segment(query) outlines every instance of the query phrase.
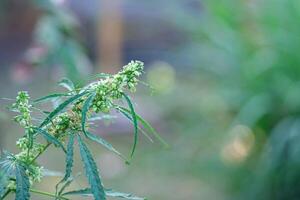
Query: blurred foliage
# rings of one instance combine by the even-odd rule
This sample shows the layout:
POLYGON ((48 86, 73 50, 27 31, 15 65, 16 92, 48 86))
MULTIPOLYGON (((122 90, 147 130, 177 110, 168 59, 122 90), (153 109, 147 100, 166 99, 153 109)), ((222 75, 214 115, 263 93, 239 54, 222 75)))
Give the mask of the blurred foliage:
MULTIPOLYGON (((186 63, 183 67, 191 68, 199 72, 193 74, 183 71, 177 74, 176 84, 173 91, 168 94, 161 94, 158 101, 165 106, 163 113, 169 125, 173 125, 174 132, 183 134, 176 140, 178 144, 174 146, 174 157, 167 157, 174 163, 177 158, 178 164, 176 172, 180 172, 192 175, 196 175, 203 180, 213 180, 214 186, 220 185, 220 189, 224 188, 230 198, 245 199, 299 199, 298 189, 300 172, 299 163, 300 159, 296 156, 300 149, 297 143, 300 134, 298 130, 299 123, 300 99, 299 83, 300 79, 300 59, 298 55, 300 28, 296 25, 300 15, 300 4, 296 1, 232 1, 228 0, 220 1, 209 1, 198 1, 202 12, 177 12, 184 3, 179 1, 168 11, 174 18, 167 19, 187 34, 190 41, 177 48, 177 53, 186 59, 186 63)), ((155 85, 164 84, 164 75, 157 73, 155 85)))
POLYGON ((34 30, 33 47, 27 51, 27 57, 29 62, 36 65, 47 66, 53 67, 54 66, 59 66, 68 78, 77 83, 90 73, 92 68, 91 63, 87 54, 87 51, 82 43, 80 35, 79 23, 74 15, 67 7, 49 0, 41 0, 39 1, 33 1, 37 7, 42 11, 42 15, 39 19, 34 30))
MULTIPOLYGON (((299 66, 300 62, 296 49, 300 46, 297 38, 300 33, 300 29, 295 25, 299 19, 300 5, 295 1, 254 1, 244 2, 224 1, 220 2, 210 1, 205 3, 207 9, 204 26, 202 33, 205 39, 201 40, 210 53, 203 56, 208 62, 200 65, 218 79, 218 90, 227 103, 230 112, 234 115, 233 124, 242 124, 252 128, 257 139, 262 131, 266 136, 266 144, 262 149, 262 154, 266 154, 260 165, 256 168, 256 159, 252 160, 253 172, 249 173, 249 179, 253 174, 260 181, 252 180, 256 187, 248 189, 252 195, 256 195, 249 199, 295 199, 299 198, 298 190, 300 170, 298 160, 293 160, 295 152, 299 151, 295 141, 291 142, 291 137, 299 138, 299 132, 294 129, 292 134, 288 132, 293 127, 297 128, 297 121, 290 123, 283 123, 291 118, 299 116, 300 100, 299 84, 300 70, 299 66), (219 69, 213 72, 209 69, 219 69), (240 9, 231 9, 236 6, 240 9), (265 176, 260 175, 262 170, 265 176), (207 59, 212 57, 216 59, 207 59)), ((256 145, 256 150, 260 151, 260 146, 256 145)), ((244 186, 248 188, 248 182, 244 186)))

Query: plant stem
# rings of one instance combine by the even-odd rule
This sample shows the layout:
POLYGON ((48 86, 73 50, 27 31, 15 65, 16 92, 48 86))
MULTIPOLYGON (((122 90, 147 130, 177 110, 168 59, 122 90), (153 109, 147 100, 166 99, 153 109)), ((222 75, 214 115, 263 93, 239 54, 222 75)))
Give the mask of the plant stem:
POLYGON ((44 153, 51 144, 52 143, 47 143, 45 147, 44 145, 44 147, 36 156, 30 163, 31 164, 43 153, 44 153))
POLYGON ((68 198, 64 197, 58 197, 54 194, 46 192, 33 189, 30 189, 30 192, 42 195, 51 197, 55 197, 59 199, 66 200, 70 200, 68 198))
MULTIPOLYGON (((45 147, 37 154, 39 155, 35 155, 37 156, 28 164, 32 164, 42 153, 44 153, 47 149, 52 143, 49 142, 45 145, 47 146, 43 146, 45 147)), ((55 136, 56 137, 58 137, 57 133, 55 136)), ((51 122, 53 123, 52 120, 51 122)))

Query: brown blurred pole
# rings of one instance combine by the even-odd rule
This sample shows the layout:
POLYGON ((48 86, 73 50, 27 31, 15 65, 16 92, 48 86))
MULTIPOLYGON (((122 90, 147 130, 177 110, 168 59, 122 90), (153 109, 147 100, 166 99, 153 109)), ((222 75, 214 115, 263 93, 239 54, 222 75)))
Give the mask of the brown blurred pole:
POLYGON ((113 73, 119 70, 122 62, 122 52, 123 34, 122 13, 121 8, 122 0, 101 0, 100 7, 100 11, 97 23, 97 28, 98 52, 98 64, 99 68, 98 71, 109 73, 113 73))

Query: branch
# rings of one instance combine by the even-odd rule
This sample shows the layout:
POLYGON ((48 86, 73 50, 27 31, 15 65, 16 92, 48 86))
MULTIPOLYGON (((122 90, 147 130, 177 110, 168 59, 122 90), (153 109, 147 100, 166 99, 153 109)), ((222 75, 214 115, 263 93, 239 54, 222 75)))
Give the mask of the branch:
POLYGON ((70 200, 69 199, 65 197, 61 197, 57 196, 54 194, 46 192, 33 189, 30 189, 30 192, 37 194, 44 195, 45 196, 54 197, 58 199, 66 200, 70 200))

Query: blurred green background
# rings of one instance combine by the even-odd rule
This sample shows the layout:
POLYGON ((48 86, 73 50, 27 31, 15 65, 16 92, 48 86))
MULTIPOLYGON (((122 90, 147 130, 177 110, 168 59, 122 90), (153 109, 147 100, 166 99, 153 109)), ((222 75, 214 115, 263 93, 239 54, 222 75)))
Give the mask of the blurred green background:
MULTIPOLYGON (((141 86, 134 98, 138 112, 153 124, 170 145, 171 149, 164 149, 157 143, 152 144, 141 135, 134 161, 129 167, 116 157, 103 149, 90 144, 98 163, 105 185, 122 191, 129 192, 155 200, 210 199, 214 200, 233 199, 260 199, 264 200, 289 199, 300 199, 300 58, 298 50, 300 49, 300 2, 296 0, 240 0, 176 0, 168 1, 150 0, 85 0, 38 0, 34 1, 2 0, 0 6, 0 89, 2 97, 14 98, 18 90, 28 90, 34 99, 59 89, 55 84, 63 77, 67 77, 79 84, 85 83, 91 75, 100 72, 115 72, 130 60, 135 59, 144 61, 146 74, 142 78, 154 88, 141 86)), ((130 151, 132 127, 125 119, 119 118, 110 122, 104 121, 96 131, 125 153, 130 151)), ((0 142, 1 148, 15 152, 15 140, 22 135, 22 130, 11 120, 11 114, 5 109, 9 102, 1 100, 0 142)), ((63 171, 64 160, 54 148, 39 160, 50 170, 63 171)), ((44 179, 37 187, 50 191, 59 179, 54 177, 44 179)), ((82 177, 72 187, 81 186, 86 184, 82 177)), ((81 166, 76 164, 76 171, 81 171, 81 166)), ((39 196, 32 196, 36 199, 43 199, 39 196)))

